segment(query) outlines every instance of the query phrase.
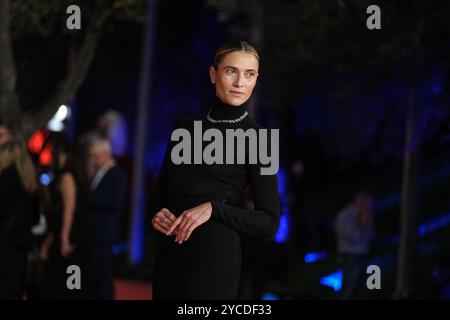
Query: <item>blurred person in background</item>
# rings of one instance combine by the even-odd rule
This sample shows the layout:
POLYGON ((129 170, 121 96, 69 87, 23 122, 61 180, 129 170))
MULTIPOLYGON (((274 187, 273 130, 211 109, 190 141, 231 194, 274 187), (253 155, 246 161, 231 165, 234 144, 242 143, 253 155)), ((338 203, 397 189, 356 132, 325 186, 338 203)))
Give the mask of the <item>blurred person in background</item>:
POLYGON ((42 283, 42 299, 66 299, 89 298, 90 286, 86 283, 89 265, 86 261, 84 250, 90 250, 85 244, 84 236, 86 232, 83 228, 82 215, 87 214, 87 195, 80 186, 78 175, 67 145, 63 142, 57 145, 55 177, 51 185, 51 207, 49 215, 49 230, 42 244, 39 255, 42 261, 48 261, 42 283), (81 290, 71 290, 66 286, 67 274, 67 268, 71 265, 79 265, 83 276, 81 290))
POLYGON ((343 275, 340 299, 351 299, 364 298, 364 287, 366 283, 362 276, 364 275, 368 255, 370 251, 370 246, 374 236, 374 230, 373 223, 374 217, 372 208, 373 206, 373 195, 365 191, 359 191, 355 196, 353 201, 339 213, 336 219, 336 225, 337 249, 339 257, 339 261, 343 270, 343 275))
POLYGON ((3 126, 0 130, 0 241, 0 299, 21 299, 25 288, 27 258, 27 254, 32 245, 32 237, 31 228, 38 221, 37 182, 35 168, 23 142, 13 137, 10 130, 3 126))
POLYGON ((94 261, 94 270, 95 298, 102 300, 114 300, 113 269, 113 258, 112 247, 118 236, 118 226, 125 199, 126 178, 125 174, 113 158, 111 145, 108 139, 99 135, 100 136, 92 136, 88 149, 89 159, 94 170, 94 173, 90 183, 90 209, 93 221, 94 261))

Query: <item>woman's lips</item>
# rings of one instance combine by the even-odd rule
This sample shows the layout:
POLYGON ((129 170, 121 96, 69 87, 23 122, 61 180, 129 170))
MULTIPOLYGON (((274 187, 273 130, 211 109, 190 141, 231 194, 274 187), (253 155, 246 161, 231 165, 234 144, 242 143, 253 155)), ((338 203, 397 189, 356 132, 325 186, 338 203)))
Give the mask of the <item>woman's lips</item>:
POLYGON ((244 93, 234 91, 230 91, 230 92, 233 96, 240 97, 244 95, 244 93))

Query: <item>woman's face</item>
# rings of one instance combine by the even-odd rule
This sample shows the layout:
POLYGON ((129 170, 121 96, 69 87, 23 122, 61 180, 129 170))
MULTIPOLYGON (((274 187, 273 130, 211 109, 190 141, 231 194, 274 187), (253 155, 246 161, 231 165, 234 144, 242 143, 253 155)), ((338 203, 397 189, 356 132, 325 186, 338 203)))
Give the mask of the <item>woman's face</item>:
POLYGON ((253 54, 240 51, 234 51, 225 56, 216 69, 211 66, 210 71, 211 82, 215 85, 217 97, 224 103, 234 106, 238 106, 244 103, 249 99, 256 84, 258 74, 259 62, 253 54))

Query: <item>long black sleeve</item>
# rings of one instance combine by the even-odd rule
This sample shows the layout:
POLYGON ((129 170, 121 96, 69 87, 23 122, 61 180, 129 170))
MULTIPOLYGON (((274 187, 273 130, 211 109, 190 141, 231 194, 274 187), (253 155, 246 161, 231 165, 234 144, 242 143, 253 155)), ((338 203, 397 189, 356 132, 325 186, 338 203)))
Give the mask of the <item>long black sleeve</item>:
MULTIPOLYGON (((230 227, 236 231, 246 235, 263 237, 267 239, 273 239, 278 229, 280 213, 280 201, 278 191, 277 174, 265 175, 261 174, 262 163, 247 164, 244 168, 232 165, 209 165, 203 164, 199 166, 188 164, 171 167, 170 153, 175 142, 169 141, 165 156, 156 185, 156 191, 152 197, 151 208, 152 216, 161 209, 166 195, 173 199, 180 195, 186 199, 197 196, 211 202, 212 206, 212 218, 230 227), (225 194, 233 194, 233 198, 240 193, 245 185, 246 181, 251 185, 253 193, 254 210, 249 210, 236 207, 230 203, 224 203, 219 201, 216 195, 225 194), (176 172, 168 177, 170 169, 176 172)), ((192 135, 193 129, 193 123, 192 118, 184 118, 176 122, 175 127, 187 129, 192 135)), ((262 128, 249 121, 244 128, 250 127, 258 129, 262 128)), ((269 139, 267 149, 270 153, 271 148, 269 139)), ((179 203, 173 202, 174 208, 179 203)))
POLYGON ((250 183, 252 187, 255 210, 242 209, 217 201, 212 201, 213 210, 212 215, 213 218, 225 224, 243 234, 253 236, 260 236, 272 241, 278 229, 280 213, 280 201, 278 191, 278 183, 276 175, 261 175, 260 170, 261 166, 257 165, 248 165, 250 179, 250 183))
MULTIPOLYGON (((150 221, 157 212, 163 208, 163 204, 168 182, 168 165, 169 167, 171 148, 173 147, 173 143, 169 137, 166 147, 165 155, 160 168, 156 182, 154 191, 150 197, 149 214, 147 214, 147 219, 150 221)), ((180 121, 176 119, 172 132, 180 126, 180 121)))
POLYGON ((169 155, 170 147, 168 144, 165 154, 158 176, 155 186, 155 189, 150 198, 150 209, 146 219, 151 220, 154 215, 160 210, 162 209, 163 203, 167 182, 167 178, 169 159, 169 155))

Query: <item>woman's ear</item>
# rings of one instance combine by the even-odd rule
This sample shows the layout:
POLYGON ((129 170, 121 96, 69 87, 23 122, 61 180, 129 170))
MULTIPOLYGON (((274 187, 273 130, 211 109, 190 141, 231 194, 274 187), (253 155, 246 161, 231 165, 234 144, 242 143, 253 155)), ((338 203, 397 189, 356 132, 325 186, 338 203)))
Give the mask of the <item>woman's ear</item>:
POLYGON ((212 84, 215 84, 216 82, 216 71, 214 67, 212 66, 210 66, 209 69, 210 79, 212 84))

